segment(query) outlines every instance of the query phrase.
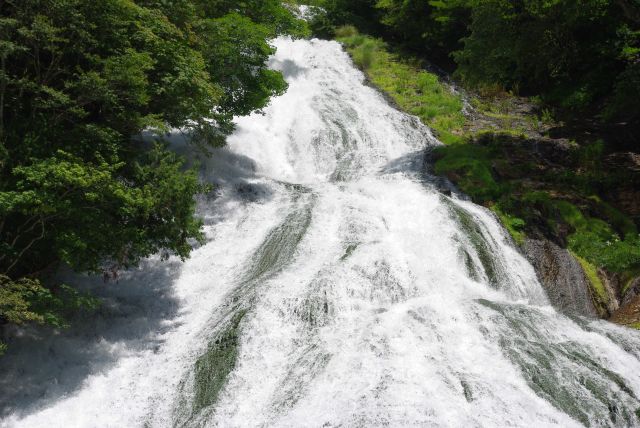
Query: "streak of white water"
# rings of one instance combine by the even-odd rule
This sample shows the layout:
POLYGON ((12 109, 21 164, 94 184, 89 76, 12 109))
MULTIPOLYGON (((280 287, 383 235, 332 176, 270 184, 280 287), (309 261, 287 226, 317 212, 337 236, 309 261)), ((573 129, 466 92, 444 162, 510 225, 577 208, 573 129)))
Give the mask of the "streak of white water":
MULTIPOLYGON (((514 248, 490 212, 466 202, 442 196, 429 185, 422 170, 424 148, 438 143, 422 124, 390 107, 378 93, 363 84, 363 77, 336 42, 277 40, 272 66, 283 71, 291 87, 261 114, 239 119, 228 148, 218 153, 203 174, 223 185, 218 200, 201 203, 201 213, 206 217, 209 242, 195 251, 170 284, 181 310, 159 331, 132 348, 130 342, 109 342, 115 362, 102 370, 92 370, 81 385, 62 396, 48 397, 36 406, 16 407, 3 421, 3 426, 46 427, 218 426, 222 427, 529 426, 630 426, 640 424, 640 336, 635 332, 601 322, 566 318, 550 308, 532 268, 514 248)), ((146 281, 143 272, 128 281, 146 281)))

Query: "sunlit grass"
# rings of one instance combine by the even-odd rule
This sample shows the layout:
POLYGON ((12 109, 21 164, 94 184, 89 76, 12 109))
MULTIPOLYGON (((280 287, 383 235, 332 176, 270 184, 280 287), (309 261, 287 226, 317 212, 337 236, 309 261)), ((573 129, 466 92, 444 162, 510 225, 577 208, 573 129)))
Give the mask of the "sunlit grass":
POLYGON ((592 289, 596 296, 596 300, 603 305, 607 305, 609 298, 606 289, 602 281, 598 275, 596 266, 589 262, 583 258, 575 254, 573 254, 580 264, 591 285, 592 289))
POLYGON ((463 127, 465 120, 462 110, 463 104, 461 97, 440 82, 437 76, 421 69, 417 63, 404 59, 393 53, 383 41, 365 35, 359 34, 355 28, 348 26, 336 30, 336 39, 344 44, 357 66, 365 72, 372 83, 391 97, 401 109, 418 117, 435 131, 439 139, 445 144, 451 144, 463 142, 463 127))

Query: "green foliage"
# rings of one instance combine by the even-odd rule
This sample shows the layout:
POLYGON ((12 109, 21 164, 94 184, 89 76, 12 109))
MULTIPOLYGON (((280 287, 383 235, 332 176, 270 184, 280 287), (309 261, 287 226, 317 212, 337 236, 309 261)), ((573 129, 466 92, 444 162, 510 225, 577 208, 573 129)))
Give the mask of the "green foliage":
POLYGON ((405 47, 413 51, 427 54, 430 58, 436 57, 443 61, 447 60, 450 52, 457 50, 461 47, 460 40, 465 33, 470 20, 469 0, 449 0, 445 1, 423 0, 378 0, 375 7, 381 12, 380 20, 385 26, 387 31, 405 47))
POLYGON ((317 6, 311 18, 310 26, 314 34, 319 37, 333 37, 337 28, 349 24, 353 25, 360 30, 365 32, 378 33, 382 26, 379 21, 379 11, 375 8, 376 0, 314 0, 316 1, 302 2, 317 6))
POLYGON ((508 214, 501 208, 500 204, 496 204, 491 206, 492 211, 497 215, 501 222, 507 230, 511 236, 518 245, 522 245, 524 243, 525 237, 524 229, 527 223, 522 219, 512 215, 508 214))
POLYGON ((596 306, 602 310, 606 308, 609 301, 609 297, 604 285, 598 274, 596 266, 576 254, 573 254, 580 264, 586 276, 589 281, 596 306))
POLYGON ((603 120, 639 122, 640 114, 636 101, 640 95, 640 8, 634 0, 555 0, 551 1, 527 0, 512 2, 501 0, 361 0, 356 2, 345 0, 326 0, 323 4, 327 12, 322 15, 324 35, 332 35, 331 28, 351 23, 371 34, 382 36, 393 43, 453 69, 457 67, 457 74, 467 85, 479 88, 497 86, 516 93, 539 95, 547 104, 570 113, 598 113, 603 120))
POLYGON ((201 0, 23 0, 0 3, 0 221, 0 273, 3 277, 0 323, 43 322, 61 327, 64 323, 58 313, 91 303, 68 288, 38 282, 39 277, 62 261, 77 271, 108 272, 135 266, 141 259, 155 253, 187 258, 194 243, 202 240, 201 223, 195 216, 195 195, 210 190, 198 182, 196 172, 164 144, 143 142, 139 135, 145 130, 159 135, 175 127, 189 134, 202 149, 221 145, 233 128, 232 117, 264 108, 272 96, 283 93, 287 86, 281 74, 268 69, 267 58, 274 52, 268 41, 279 34, 307 35, 306 25, 278 0, 215 1, 201 0))
POLYGON ((597 0, 563 0, 543 2, 536 0, 528 0, 518 3, 494 0, 472 4, 472 18, 469 33, 464 40, 464 48, 454 53, 459 75, 468 83, 476 85, 493 82, 528 93, 542 94, 547 102, 566 110, 581 111, 599 109, 604 99, 608 107, 603 112, 607 118, 617 117, 632 120, 638 120, 638 109, 633 102, 640 90, 640 81, 637 77, 638 39, 638 19, 627 11, 638 8, 626 0, 616 2, 597 0))
POLYGON ((34 321, 40 323, 44 323, 44 317, 40 314, 33 311, 31 307, 34 300, 38 299, 40 296, 45 295, 50 292, 41 285, 39 281, 25 278, 15 281, 4 275, 0 276, 0 317, 7 322, 17 324, 21 324, 34 321))
POLYGON ((573 249, 576 253, 585 255, 594 263, 615 272, 622 272, 640 265, 640 236, 628 237, 622 241, 617 235, 612 234, 606 239, 595 233, 584 231, 580 231, 570 236, 569 241, 569 247, 573 249))
POLYGON ((474 144, 457 144, 436 149, 438 159, 435 164, 435 170, 437 174, 445 175, 453 179, 462 191, 473 197, 477 202, 484 203, 497 200, 506 190, 503 186, 497 183, 491 172, 491 165, 492 153, 490 149, 474 144))
MULTIPOLYGON (((99 301, 68 286, 62 285, 53 290, 45 287, 38 279, 22 278, 15 281, 5 275, 0 275, 0 321, 21 325, 28 323, 46 324, 56 327, 63 328, 68 326, 66 319, 71 313, 86 310, 90 311, 98 307, 99 301)), ((6 345, 0 342, 0 356, 6 349, 6 345)))
POLYGON ((366 72, 372 83, 389 95, 403 110, 415 115, 437 132, 439 139, 446 144, 452 144, 462 141, 461 129, 465 119, 462 110, 463 105, 460 97, 440 82, 437 76, 421 69, 417 63, 404 59, 390 52, 388 46, 380 40, 357 33, 353 26, 336 30, 341 34, 347 34, 337 39, 345 44, 355 63, 366 72))
POLYGON ((13 214, 10 218, 29 217, 11 236, 19 242, 28 243, 18 252, 21 247, 6 248, 3 257, 14 262, 6 270, 15 273, 20 263, 34 265, 45 256, 40 251, 55 255, 76 270, 99 272, 105 263, 127 268, 136 264, 141 258, 162 250, 174 253, 183 258, 188 256, 190 249, 189 238, 201 239, 200 222, 193 217, 195 206, 193 195, 205 189, 198 182, 194 170, 184 171, 182 159, 158 145, 153 150, 141 153, 140 157, 131 163, 127 183, 121 179, 125 162, 111 164, 99 157, 93 162, 88 162, 60 150, 51 157, 27 166, 16 167, 13 171, 18 180, 14 191, 0 193, 0 211, 13 214), (40 249, 38 242, 46 242, 47 246, 40 249))
MULTIPOLYGON (((628 65, 623 72, 618 75, 614 85, 612 97, 608 100, 607 105, 603 113, 605 118, 609 120, 637 120, 638 112, 638 107, 637 100, 640 99, 640 65, 636 58, 635 62, 628 65)), ((634 50, 634 56, 638 58, 638 52, 634 50)))
POLYGON ((629 220, 625 218, 624 223, 630 226, 628 235, 622 239, 612 228, 609 223, 599 218, 590 217, 575 205, 569 202, 550 198, 546 192, 532 192, 525 195, 522 199, 526 205, 534 206, 541 211, 552 227, 558 227, 561 223, 568 224, 572 230, 568 238, 567 245, 575 254, 590 263, 614 272, 623 272, 640 266, 640 237, 629 224, 629 220))
POLYGON ((351 38, 357 36, 358 36, 359 32, 358 32, 357 28, 351 25, 345 25, 335 30, 335 37, 339 39, 351 38))

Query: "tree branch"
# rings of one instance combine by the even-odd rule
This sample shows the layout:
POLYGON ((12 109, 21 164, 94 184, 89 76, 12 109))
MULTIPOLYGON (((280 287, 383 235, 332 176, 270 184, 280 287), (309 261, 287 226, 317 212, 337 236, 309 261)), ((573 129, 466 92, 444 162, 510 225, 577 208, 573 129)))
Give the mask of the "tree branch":
POLYGON ((41 216, 40 218, 41 232, 39 236, 37 236, 31 240, 27 246, 22 249, 22 250, 15 259, 13 263, 8 267, 4 273, 7 276, 20 260, 25 253, 32 247, 34 243, 44 238, 45 233, 44 220, 41 216))

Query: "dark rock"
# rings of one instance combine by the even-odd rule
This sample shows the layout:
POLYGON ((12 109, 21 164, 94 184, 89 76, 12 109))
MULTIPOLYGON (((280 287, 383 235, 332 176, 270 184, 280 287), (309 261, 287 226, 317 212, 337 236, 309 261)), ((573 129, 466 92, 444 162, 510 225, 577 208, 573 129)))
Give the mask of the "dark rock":
POLYGON ((638 296, 640 296, 640 277, 633 280, 626 291, 621 301, 620 306, 625 306, 627 305, 638 296))
POLYGON ((523 251, 536 270, 539 279, 548 296, 551 304, 560 311, 567 314, 594 317, 598 316, 596 309, 593 304, 590 293, 590 284, 580 265, 571 255, 568 251, 547 240, 538 240, 526 239, 523 246, 523 251))
POLYGON ((545 166, 561 165, 567 167, 575 165, 576 161, 575 153, 578 146, 566 139, 553 139, 545 137, 540 137, 534 138, 523 136, 512 135, 507 133, 494 132, 489 132, 477 136, 474 142, 480 145, 498 147, 502 149, 507 159, 520 161, 524 164, 531 161, 543 164, 545 166))
POLYGON ((614 169, 623 169, 628 170, 632 173, 640 173, 640 154, 635 153, 631 152, 619 152, 608 155, 604 160, 604 164, 607 168, 614 169))

